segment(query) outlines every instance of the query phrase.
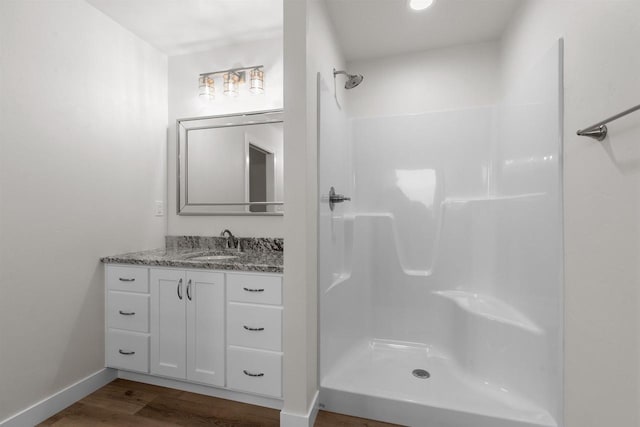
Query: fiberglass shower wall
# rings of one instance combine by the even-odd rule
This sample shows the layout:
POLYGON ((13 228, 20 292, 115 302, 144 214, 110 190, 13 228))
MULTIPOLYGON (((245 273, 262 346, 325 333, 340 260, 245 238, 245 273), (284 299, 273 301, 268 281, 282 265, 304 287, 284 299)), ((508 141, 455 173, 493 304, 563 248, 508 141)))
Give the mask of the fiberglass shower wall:
MULTIPOLYGON (((332 213, 324 201, 320 206, 320 401, 327 409, 409 425, 431 420, 433 426, 556 426, 562 415, 562 349, 561 96, 561 48, 559 44, 513 87, 506 88, 501 104, 448 111, 348 119, 343 109, 337 107, 331 87, 320 80, 320 193, 326 195, 329 185, 354 198, 351 203, 338 205, 332 213), (431 376, 427 381, 411 375, 415 368, 428 370, 431 376)), ((358 97, 357 88, 347 96, 358 97)))

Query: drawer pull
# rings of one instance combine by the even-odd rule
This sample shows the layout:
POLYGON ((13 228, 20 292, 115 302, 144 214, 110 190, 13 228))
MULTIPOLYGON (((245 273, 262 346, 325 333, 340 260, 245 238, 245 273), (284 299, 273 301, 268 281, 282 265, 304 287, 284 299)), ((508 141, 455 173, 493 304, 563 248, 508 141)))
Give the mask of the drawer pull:
POLYGON ((121 349, 119 349, 119 353, 123 355, 134 355, 135 353, 135 351, 124 351, 121 349))
POLYGON ((121 310, 119 310, 119 314, 126 316, 130 316, 135 315, 135 312, 125 312, 121 310))
POLYGON ((264 376, 264 373, 259 373, 257 374, 246 371, 248 370, 243 370, 243 373, 248 376, 253 377, 260 377, 264 376))
POLYGON ((135 281, 135 278, 124 278, 120 277, 119 280, 123 282, 131 282, 135 281))
POLYGON ((265 328, 263 327, 254 328, 243 325, 244 329, 250 331, 264 331, 265 328))
POLYGON ((244 287, 243 286, 243 290, 247 291, 248 292, 264 292, 265 289, 255 289, 244 287))

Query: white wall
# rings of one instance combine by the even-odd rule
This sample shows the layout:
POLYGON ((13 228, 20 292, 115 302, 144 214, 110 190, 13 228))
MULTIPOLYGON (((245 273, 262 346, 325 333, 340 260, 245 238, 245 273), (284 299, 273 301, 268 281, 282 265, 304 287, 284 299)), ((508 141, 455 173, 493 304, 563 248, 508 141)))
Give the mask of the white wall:
POLYGON ((291 420, 308 412, 318 387, 317 372, 317 225, 318 184, 317 163, 318 154, 317 91, 317 73, 331 77, 333 68, 342 68, 345 64, 328 17, 325 4, 320 0, 284 0, 285 98, 285 213, 284 217, 286 249, 284 253, 284 308, 283 342, 284 352, 284 406, 282 419, 283 425, 290 425, 291 420))
POLYGON ((228 46, 197 53, 169 57, 169 129, 168 160, 168 235, 218 235, 223 229, 228 228, 237 236, 272 237, 283 237, 283 217, 204 216, 180 216, 176 214, 175 141, 175 120, 181 118, 196 117, 283 108, 283 54, 282 37, 228 46), (200 73, 251 65, 264 65, 265 77, 265 93, 261 95, 254 95, 248 92, 241 92, 237 98, 231 98, 223 95, 221 81, 216 79, 217 96, 212 102, 203 101, 198 95, 198 77, 200 73))
POLYGON ((348 72, 365 76, 363 81, 358 87, 347 91, 350 117, 368 117, 386 115, 401 115, 405 114, 456 109, 495 104, 499 100, 500 80, 499 44, 494 42, 464 45, 376 59, 348 62, 348 72))
POLYGON ((574 134, 577 130, 640 102, 640 56, 637 49, 640 44, 640 2, 634 0, 594 1, 529 0, 524 4, 503 41, 505 89, 542 57, 559 37, 565 38, 564 204, 565 276, 565 427, 636 426, 640 425, 640 261, 640 143, 640 115, 636 113, 609 126, 610 136, 602 144, 574 134))
POLYGON ((0 348, 0 421, 104 367, 104 297, 103 270, 99 256, 162 246, 166 219, 154 216, 154 200, 163 200, 167 105, 167 57, 128 32, 101 13, 81 0, 19 1, 0 1, 0 118, 0 186, 0 348))

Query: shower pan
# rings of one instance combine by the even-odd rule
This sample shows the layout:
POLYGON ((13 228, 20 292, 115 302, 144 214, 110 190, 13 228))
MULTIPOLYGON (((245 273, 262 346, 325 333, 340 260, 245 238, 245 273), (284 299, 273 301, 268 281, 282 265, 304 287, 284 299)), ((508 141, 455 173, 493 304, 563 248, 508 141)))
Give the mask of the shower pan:
POLYGON ((330 76, 319 76, 319 235, 320 407, 326 410, 411 426, 449 427, 558 427, 562 416, 562 224, 561 147, 562 113, 562 41, 508 92, 498 105, 420 114, 351 118, 336 100, 330 76), (329 188, 344 198, 330 207, 329 188))

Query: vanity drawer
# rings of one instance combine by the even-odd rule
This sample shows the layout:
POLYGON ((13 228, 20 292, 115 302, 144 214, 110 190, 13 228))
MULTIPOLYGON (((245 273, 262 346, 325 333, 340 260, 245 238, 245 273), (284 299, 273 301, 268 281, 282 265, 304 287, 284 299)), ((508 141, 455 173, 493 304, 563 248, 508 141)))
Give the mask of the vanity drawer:
POLYGON ((228 348, 227 357, 228 364, 227 375, 227 381, 228 387, 236 390, 276 397, 281 397, 282 393, 282 354, 273 352, 238 348, 233 346, 228 348))
POLYGON ((109 330, 107 338, 106 359, 106 365, 109 367, 122 369, 141 372, 148 372, 149 368, 149 339, 148 335, 131 332, 113 330, 109 330))
POLYGON ((229 303, 227 314, 227 335, 228 343, 232 345, 277 351, 281 351, 282 323, 282 307, 265 306, 237 303, 229 303))
POLYGON ((228 300, 232 301, 274 305, 278 305, 282 304, 282 276, 269 276, 242 274, 227 274, 227 286, 228 300))
POLYGON ((145 333, 149 331, 149 296, 144 294, 131 293, 127 292, 109 291, 107 296, 108 300, 107 307, 107 320, 109 328, 120 329, 145 333))
POLYGON ((107 265, 107 288, 110 290, 114 290, 136 292, 148 293, 149 291, 148 269, 145 267, 135 267, 123 266, 107 265))

